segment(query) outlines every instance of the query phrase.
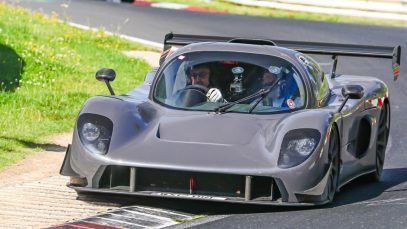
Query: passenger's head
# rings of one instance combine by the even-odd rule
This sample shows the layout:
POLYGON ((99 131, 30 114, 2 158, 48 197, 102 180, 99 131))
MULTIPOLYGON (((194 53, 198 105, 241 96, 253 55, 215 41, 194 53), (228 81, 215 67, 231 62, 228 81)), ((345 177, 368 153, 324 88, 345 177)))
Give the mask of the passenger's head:
POLYGON ((197 85, 195 84, 202 85, 208 87, 210 83, 210 69, 207 65, 203 64, 199 64, 201 65, 196 65, 191 69, 190 74, 192 85, 197 85))
POLYGON ((263 73, 262 80, 263 85, 270 85, 274 83, 277 79, 277 76, 269 71, 267 70, 263 73))

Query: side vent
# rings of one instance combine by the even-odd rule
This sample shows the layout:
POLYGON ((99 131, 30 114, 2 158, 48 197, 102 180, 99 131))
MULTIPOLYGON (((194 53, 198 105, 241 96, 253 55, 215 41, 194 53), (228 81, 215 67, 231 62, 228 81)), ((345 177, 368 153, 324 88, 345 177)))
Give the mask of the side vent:
POLYGON ((358 121, 356 121, 354 127, 350 130, 349 137, 350 135, 352 140, 351 140, 347 150, 356 157, 359 158, 363 157, 366 153, 370 143, 372 126, 371 128, 371 118, 368 116, 364 116, 358 121))
POLYGON ((358 157, 362 157, 366 152, 368 148, 370 143, 371 133, 371 123, 369 118, 367 117, 365 117, 361 119, 359 126, 358 135, 356 143, 356 156, 358 157))

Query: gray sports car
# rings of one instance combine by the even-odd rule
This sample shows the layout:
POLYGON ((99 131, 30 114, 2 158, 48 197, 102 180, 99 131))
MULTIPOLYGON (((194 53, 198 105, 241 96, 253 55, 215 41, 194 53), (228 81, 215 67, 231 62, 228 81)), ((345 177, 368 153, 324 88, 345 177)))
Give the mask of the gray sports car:
POLYGON ((377 78, 349 75, 339 75, 335 73, 338 56, 349 56, 392 59, 394 78, 398 77, 401 51, 400 46, 392 47, 267 40, 172 34, 168 34, 165 38, 160 67, 154 69, 146 75, 144 83, 126 94, 117 96, 109 83, 116 77, 113 69, 101 69, 95 74, 98 80, 105 81, 112 95, 92 97, 85 103, 78 116, 74 131, 73 142, 68 148, 60 173, 71 178, 68 186, 79 192, 100 192, 104 193, 262 204, 291 205, 308 205, 323 204, 332 201, 339 188, 362 174, 379 181, 382 172, 390 125, 390 102, 387 85, 377 78), (328 74, 324 73, 318 63, 306 54, 329 55, 333 57, 332 68, 328 74))

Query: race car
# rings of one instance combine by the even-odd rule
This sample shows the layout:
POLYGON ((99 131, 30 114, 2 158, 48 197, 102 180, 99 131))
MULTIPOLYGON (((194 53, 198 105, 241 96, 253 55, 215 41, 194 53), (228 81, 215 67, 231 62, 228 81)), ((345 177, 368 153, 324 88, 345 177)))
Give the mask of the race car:
POLYGON ((60 174, 70 177, 69 187, 79 192, 89 192, 258 204, 283 205, 317 205, 332 202, 335 194, 343 185, 363 174, 378 181, 382 172, 390 126, 390 100, 387 85, 380 80, 372 77, 335 74, 338 57, 345 56, 392 59, 394 77, 399 76, 401 46, 389 47, 305 42, 173 34, 166 35, 160 66, 147 74, 143 83, 124 95, 116 95, 110 84, 116 77, 113 69, 101 69, 96 74, 97 79, 106 83, 111 95, 92 97, 86 101, 79 113, 74 130, 72 143, 67 150, 60 174), (331 72, 324 73, 319 64, 308 54, 329 55, 333 57, 331 72))

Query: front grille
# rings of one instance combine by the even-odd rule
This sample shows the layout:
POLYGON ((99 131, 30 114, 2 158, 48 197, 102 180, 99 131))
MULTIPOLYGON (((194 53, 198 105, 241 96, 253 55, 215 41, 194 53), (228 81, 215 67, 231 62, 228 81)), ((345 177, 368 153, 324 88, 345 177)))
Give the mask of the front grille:
POLYGON ((100 188, 116 189, 127 191, 132 191, 136 192, 141 191, 166 192, 174 193, 206 195, 250 199, 263 199, 272 200, 280 197, 279 191, 272 177, 250 176, 249 186, 247 186, 248 181, 247 176, 243 175, 223 174, 168 170, 144 168, 134 168, 134 178, 131 178, 131 171, 130 167, 118 166, 108 166, 105 170, 100 180, 99 185, 100 188), (246 187, 250 188, 249 192, 246 191, 246 187))
POLYGON ((147 169, 137 169, 137 182, 136 191, 159 191, 191 194, 190 191, 196 194, 239 197, 244 195, 245 180, 244 176, 223 174, 188 172, 163 170, 147 169))

